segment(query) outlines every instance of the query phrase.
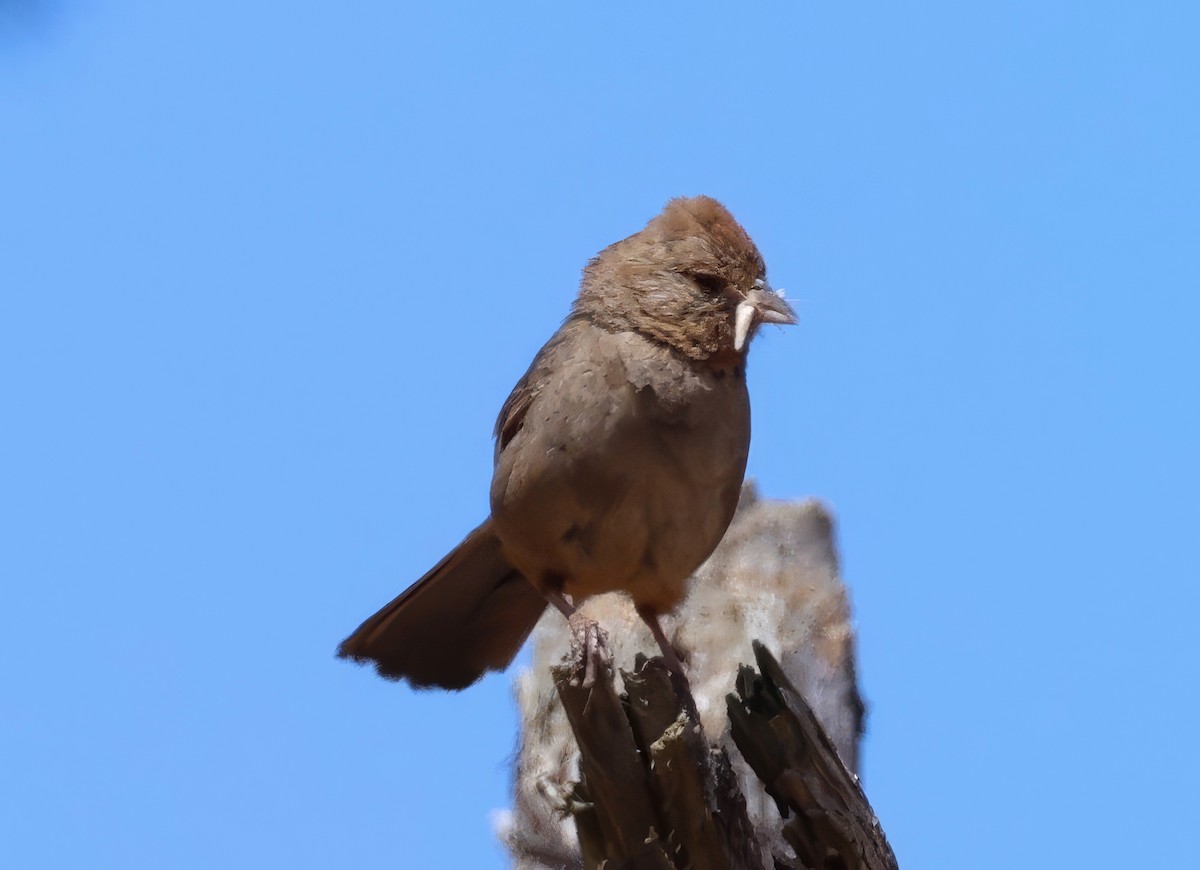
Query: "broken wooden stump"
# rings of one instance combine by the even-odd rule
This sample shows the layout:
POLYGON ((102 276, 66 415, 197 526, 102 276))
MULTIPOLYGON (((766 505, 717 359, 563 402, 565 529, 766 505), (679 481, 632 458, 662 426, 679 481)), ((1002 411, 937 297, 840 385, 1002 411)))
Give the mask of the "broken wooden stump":
POLYGON ((625 691, 619 695, 607 638, 594 622, 574 621, 572 651, 563 664, 553 669, 553 678, 580 751, 580 779, 568 804, 577 829, 585 869, 626 870, 645 868, 708 870, 759 870, 766 867, 820 870, 887 870, 898 865, 855 777, 846 768, 811 711, 764 646, 753 645, 759 672, 742 665, 737 678, 737 693, 727 697, 734 741, 780 809, 782 833, 794 850, 794 856, 764 855, 725 750, 711 745, 702 728, 686 680, 673 679, 662 660, 638 656, 633 672, 621 672, 625 691))
MULTIPOLYGON (((739 669, 736 692, 726 696, 734 742, 788 820, 782 832, 795 851, 796 861, 791 867, 836 870, 896 870, 898 863, 856 776, 848 770, 801 694, 794 688, 770 652, 756 641, 753 646, 759 672, 745 665, 739 669)), ((776 859, 777 866, 787 866, 776 859)))
POLYGON ((663 661, 639 656, 633 673, 622 672, 626 693, 617 695, 610 649, 602 631, 592 626, 579 625, 568 661, 553 670, 553 677, 581 754, 580 775, 573 809, 585 868, 693 868, 697 870, 765 867, 725 752, 708 746, 689 692, 679 694, 663 661))

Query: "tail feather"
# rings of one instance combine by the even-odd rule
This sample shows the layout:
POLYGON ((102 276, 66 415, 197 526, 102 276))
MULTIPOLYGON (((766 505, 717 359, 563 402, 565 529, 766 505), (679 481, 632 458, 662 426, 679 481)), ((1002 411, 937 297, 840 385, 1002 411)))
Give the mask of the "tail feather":
POLYGON ((373 661, 380 676, 406 680, 415 687, 436 687, 458 690, 475 683, 487 670, 501 670, 509 664, 547 606, 545 598, 507 560, 488 519, 419 580, 367 620, 339 646, 338 656, 362 662, 373 661))

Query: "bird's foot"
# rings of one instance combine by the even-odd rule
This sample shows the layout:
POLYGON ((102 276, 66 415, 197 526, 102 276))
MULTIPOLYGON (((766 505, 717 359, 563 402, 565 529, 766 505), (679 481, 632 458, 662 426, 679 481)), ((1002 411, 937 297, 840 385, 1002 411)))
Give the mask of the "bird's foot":
POLYGON ((607 636, 596 621, 575 611, 568 616, 568 621, 574 640, 580 647, 585 667, 582 686, 590 689, 596 682, 603 668, 611 666, 612 653, 608 646, 607 636))

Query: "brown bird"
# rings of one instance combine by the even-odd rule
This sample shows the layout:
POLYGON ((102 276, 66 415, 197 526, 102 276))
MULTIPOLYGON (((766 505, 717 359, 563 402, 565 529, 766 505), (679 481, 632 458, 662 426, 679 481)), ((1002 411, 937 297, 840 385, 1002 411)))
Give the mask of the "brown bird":
POLYGON ((550 601, 569 617, 575 601, 619 589, 630 596, 674 670, 680 665, 656 618, 674 608, 685 595, 689 576, 714 550, 734 515, 744 474, 750 438, 750 408, 744 373, 748 345, 760 323, 795 323, 793 309, 767 284, 764 260, 746 232, 717 200, 701 196, 672 200, 643 230, 601 251, 586 267, 577 299, 563 325, 538 354, 501 409, 497 423, 490 518, 411 587, 369 619, 341 644, 338 655, 374 663, 380 675, 419 687, 465 688, 489 670, 502 670, 512 659, 550 601))

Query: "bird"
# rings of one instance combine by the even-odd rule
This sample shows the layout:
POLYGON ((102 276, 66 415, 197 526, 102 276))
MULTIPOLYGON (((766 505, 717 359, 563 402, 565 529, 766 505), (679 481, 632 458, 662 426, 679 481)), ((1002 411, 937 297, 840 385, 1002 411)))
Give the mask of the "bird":
POLYGON ((673 198, 643 229, 601 250, 584 268, 578 294, 560 328, 539 351, 502 406, 496 423, 489 517, 421 578, 360 625, 337 649, 340 657, 374 665, 379 675, 418 688, 465 689, 488 672, 506 668, 547 607, 553 605, 569 618, 589 596, 616 591, 629 595, 673 672, 683 668, 657 617, 672 611, 686 595, 689 577, 715 549, 734 516, 745 473, 751 433, 745 362, 750 343, 762 324, 795 324, 795 310, 768 282, 765 263, 755 243, 724 205, 709 196, 673 198))

